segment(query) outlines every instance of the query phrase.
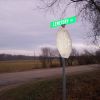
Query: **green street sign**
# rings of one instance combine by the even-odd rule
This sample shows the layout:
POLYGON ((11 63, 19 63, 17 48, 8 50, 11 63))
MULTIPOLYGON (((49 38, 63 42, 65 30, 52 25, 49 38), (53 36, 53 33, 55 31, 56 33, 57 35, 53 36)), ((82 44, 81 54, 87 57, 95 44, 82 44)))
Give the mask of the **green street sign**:
POLYGON ((67 24, 72 24, 76 22, 76 16, 72 16, 74 17, 66 18, 65 18, 61 20, 51 22, 50 25, 51 28, 55 28, 62 25, 67 24))

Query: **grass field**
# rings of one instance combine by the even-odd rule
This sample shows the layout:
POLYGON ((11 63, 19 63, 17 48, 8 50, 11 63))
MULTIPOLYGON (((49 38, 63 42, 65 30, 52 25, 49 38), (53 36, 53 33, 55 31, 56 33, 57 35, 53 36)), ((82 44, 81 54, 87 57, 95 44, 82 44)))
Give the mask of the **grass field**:
MULTIPOLYGON (((23 71, 36 69, 43 68, 42 62, 39 60, 14 60, 16 61, 13 60, 11 61, 0 61, 0 73, 13 72, 23 71)), ((53 65, 57 65, 58 63, 58 62, 54 60, 52 63, 53 65)))
MULTIPOLYGON (((35 82, 31 82, 27 84, 22 85, 12 89, 8 90, 0 95, 0 100, 62 100, 62 81, 59 77, 59 79, 55 79, 45 80, 35 82)), ((100 100, 100 70, 97 71, 89 72, 82 74, 78 75, 70 76, 67 77, 67 100, 100 100)))
POLYGON ((35 60, 18 60, 14 61, 0 61, 0 73, 9 72, 15 72, 20 71, 31 70, 37 68, 41 68, 42 66, 41 67, 41 62, 40 62, 37 60, 33 61, 35 60))

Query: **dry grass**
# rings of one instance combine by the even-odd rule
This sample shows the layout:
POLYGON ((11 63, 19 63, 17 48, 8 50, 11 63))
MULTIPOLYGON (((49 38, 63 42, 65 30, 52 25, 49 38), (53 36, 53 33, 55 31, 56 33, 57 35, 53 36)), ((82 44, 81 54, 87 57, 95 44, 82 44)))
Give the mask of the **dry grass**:
POLYGON ((41 67, 41 62, 37 60, 33 61, 35 60, 17 60, 15 61, 0 61, 0 73, 9 72, 13 72, 22 71, 31 70, 37 68, 41 68, 42 66, 41 67))
MULTIPOLYGON (((62 80, 60 79, 49 79, 51 80, 46 80, 34 82, 29 82, 31 83, 27 84, 17 87, 13 89, 11 89, 5 92, 1 95, 0 96, 0 100, 62 100, 62 80)), ((67 77, 67 100, 100 100, 100 70, 96 71, 95 71, 82 74, 78 75, 70 76, 67 77)))
MULTIPOLYGON (((42 61, 43 60, 13 60, 11 61, 0 61, 0 73, 13 72, 25 71, 30 70, 44 68, 42 61)), ((57 60, 53 60, 52 62, 52 66, 49 66, 50 67, 58 67, 59 66, 59 62, 57 60)), ((47 62, 47 66, 48 68, 48 63, 47 62)))

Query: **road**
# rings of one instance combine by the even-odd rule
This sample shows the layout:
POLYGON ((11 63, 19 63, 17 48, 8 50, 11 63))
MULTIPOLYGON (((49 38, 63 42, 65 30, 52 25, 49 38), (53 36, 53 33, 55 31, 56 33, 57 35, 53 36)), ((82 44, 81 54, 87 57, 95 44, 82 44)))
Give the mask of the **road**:
MULTIPOLYGON (((14 85, 23 83, 33 80, 39 79, 43 79, 51 77, 56 77, 57 75, 57 77, 62 75, 62 68, 51 68, 47 69, 37 69, 32 71, 18 72, 10 73, 6 73, 0 74, 0 91, 4 89, 9 86, 13 86, 14 85)), ((67 67, 66 70, 66 74, 69 75, 77 74, 86 72, 95 70, 99 70, 98 69, 100 65, 96 65, 97 64, 93 65, 85 65, 81 66, 67 67)))

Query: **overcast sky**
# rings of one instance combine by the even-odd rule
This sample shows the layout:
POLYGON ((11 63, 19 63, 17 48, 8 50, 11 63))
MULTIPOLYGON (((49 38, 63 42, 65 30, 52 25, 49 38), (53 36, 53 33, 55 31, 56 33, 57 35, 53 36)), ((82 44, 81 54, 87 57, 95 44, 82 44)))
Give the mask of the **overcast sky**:
MULTIPOLYGON (((58 20, 60 15, 59 13, 56 13, 55 17, 53 14, 43 11, 36 9, 35 9, 38 4, 38 0, 0 0, 0 53, 4 53, 19 54, 34 55, 34 50, 36 54, 38 53, 41 47, 49 46, 55 48, 56 48, 56 33, 58 30, 58 28, 54 29, 51 29, 49 25, 50 22, 54 20, 58 20)), ((67 30, 68 30, 71 36, 73 44, 73 46, 77 48, 78 49, 89 48, 92 46, 87 46, 87 42, 86 35, 87 32, 89 27, 87 25, 83 24, 82 24, 80 20, 77 20, 77 23, 70 25, 67 26, 67 30)), ((66 17, 76 16, 75 15, 73 7, 69 7, 66 17)))

